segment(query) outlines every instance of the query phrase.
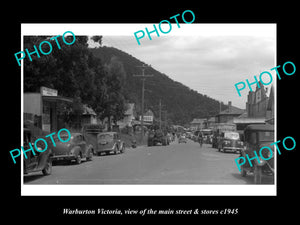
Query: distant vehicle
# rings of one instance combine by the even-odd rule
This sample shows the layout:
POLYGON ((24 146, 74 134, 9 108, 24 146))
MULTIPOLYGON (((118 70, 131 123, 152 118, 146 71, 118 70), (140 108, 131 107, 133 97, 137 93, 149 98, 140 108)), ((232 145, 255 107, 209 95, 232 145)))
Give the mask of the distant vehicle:
MULTIPOLYGON (((26 154, 27 158, 23 157, 24 163, 23 165, 24 167, 23 173, 26 174, 33 172, 37 172, 41 170, 44 175, 50 175, 52 171, 52 161, 51 156, 52 152, 51 148, 49 148, 43 152, 41 152, 35 151, 35 155, 33 155, 31 151, 26 152, 26 154)), ((29 144, 30 142, 32 146, 34 146, 32 134, 31 130, 27 128, 24 128, 24 141, 23 148, 26 150, 30 148, 29 144)), ((39 143, 37 147, 41 150, 45 148, 45 146, 39 146, 40 142, 39 143)))
POLYGON ((187 139, 185 134, 183 134, 179 136, 178 143, 187 143, 187 139))
POLYGON ((219 142, 221 139, 220 135, 221 135, 222 132, 229 131, 236 131, 236 124, 224 123, 218 123, 213 126, 212 142, 212 148, 218 148, 219 144, 219 142))
POLYGON ((221 133, 220 140, 218 144, 218 150, 220 151, 222 150, 223 152, 228 151, 240 152, 242 151, 244 147, 243 143, 240 139, 240 137, 239 133, 230 131, 226 131, 221 133))
MULTIPOLYGON (((82 133, 71 133, 71 137, 70 141, 63 143, 65 142, 60 142, 56 141, 56 147, 53 147, 53 153, 52 160, 55 161, 70 161, 68 162, 75 161, 79 165, 84 158, 88 161, 92 160, 93 153, 94 149, 93 150, 93 145, 87 143, 82 133)), ((60 135, 61 139, 65 140, 69 138, 70 137, 66 136, 60 135)))
POLYGON ((189 131, 187 132, 186 133, 186 137, 190 139, 192 138, 193 134, 193 133, 189 131))
POLYGON ((192 137, 192 140, 196 142, 199 142, 199 135, 201 132, 202 131, 198 130, 196 131, 195 131, 192 137))
MULTIPOLYGON (((246 148, 241 152, 241 156, 246 158, 246 153, 251 158, 255 156, 253 151, 257 151, 265 146, 270 146, 270 144, 274 142, 274 126, 267 124, 257 124, 255 125, 248 125, 244 131, 246 146, 246 148)), ((248 171, 254 173, 254 184, 260 184, 262 179, 262 175, 274 175, 274 155, 273 153, 270 159, 270 151, 262 151, 263 158, 268 158, 267 162, 260 157, 260 163, 256 160, 251 161, 253 165, 252 167, 246 159, 246 163, 241 166, 241 175, 246 176, 248 171)), ((274 146, 271 150, 274 152, 274 146)))
POLYGON ((119 134, 116 132, 102 132, 97 135, 97 145, 96 154, 99 155, 102 153, 115 153, 113 154, 124 153, 125 151, 125 144, 120 138, 119 134))
POLYGON ((202 129, 201 131, 203 135, 203 143, 210 144, 212 143, 212 136, 213 132, 212 129, 202 129))
POLYGON ((150 131, 148 136, 148 140, 147 142, 148 146, 154 146, 158 144, 160 144, 164 146, 169 145, 169 141, 167 137, 162 131, 158 129, 159 130, 154 131, 150 131))

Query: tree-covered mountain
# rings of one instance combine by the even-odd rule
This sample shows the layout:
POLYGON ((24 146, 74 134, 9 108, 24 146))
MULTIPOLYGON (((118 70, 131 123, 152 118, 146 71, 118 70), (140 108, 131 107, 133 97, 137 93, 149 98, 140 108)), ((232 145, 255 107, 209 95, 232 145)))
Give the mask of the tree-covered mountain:
MULTIPOLYGON (((64 117, 66 122, 72 124, 77 117, 81 114, 81 106, 84 104, 92 108, 101 120, 105 118, 113 118, 113 122, 123 118, 125 110, 126 101, 135 103, 137 114, 141 115, 141 104, 142 82, 140 77, 134 77, 133 74, 141 74, 141 65, 148 64, 118 49, 110 47, 88 48, 88 36, 77 36, 76 41, 72 46, 63 45, 61 38, 57 40, 62 48, 53 47, 51 54, 39 56, 32 55, 32 61, 24 58, 24 92, 38 92, 40 87, 43 86, 56 89, 60 95, 73 98, 74 100, 72 108, 62 107, 61 113, 64 117)), ((162 104, 162 120, 167 118, 168 124, 178 124, 183 125, 191 122, 193 118, 199 118, 211 116, 217 114, 219 110, 219 102, 207 96, 201 94, 171 79, 166 75, 150 67, 145 70, 145 74, 151 74, 154 76, 147 79, 145 83, 145 110, 150 109, 154 112, 156 119, 159 117, 159 104, 160 100, 162 104)), ((41 42, 47 40, 55 47, 55 41, 46 36, 24 36, 24 47, 32 51, 32 45, 38 46, 41 42)), ((102 36, 93 36, 92 40, 101 44, 102 36)), ((47 52, 51 51, 47 45, 44 51, 47 52)))
MULTIPOLYGON (((145 68, 145 74, 153 74, 153 77, 147 78, 145 82, 145 111, 150 108, 158 118, 159 106, 159 102, 160 98, 163 106, 162 110, 167 110, 167 119, 170 123, 183 125, 191 122, 193 118, 201 118, 216 115, 219 111, 219 102, 205 95, 203 95, 178 82, 173 80, 166 75, 158 71, 151 67, 145 68)), ((126 74, 125 84, 124 88, 125 92, 125 97, 128 101, 136 104, 137 113, 141 113, 141 102, 142 82, 140 77, 134 77, 133 74, 141 74, 141 68, 137 67, 148 63, 141 61, 127 53, 115 48, 103 46, 105 47, 90 49, 96 57, 100 58, 103 63, 105 64, 109 63, 110 59, 114 56, 122 63, 126 74)))

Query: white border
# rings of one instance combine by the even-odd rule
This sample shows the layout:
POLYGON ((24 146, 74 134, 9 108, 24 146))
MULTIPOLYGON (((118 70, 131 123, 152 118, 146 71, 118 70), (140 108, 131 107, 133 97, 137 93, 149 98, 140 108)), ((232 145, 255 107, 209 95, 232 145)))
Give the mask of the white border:
MULTIPOLYGON (((277 196, 277 173, 275 173, 274 185, 250 185, 246 184, 222 185, 218 184, 208 185, 150 185, 93 185, 56 185, 28 184, 24 185, 23 170, 23 154, 21 154, 21 195, 53 196, 76 196, 81 195, 92 196, 96 195, 105 196, 208 196, 277 196)), ((133 41, 135 41, 133 34, 136 32, 152 25, 153 24, 59 24, 52 24, 21 24, 21 50, 23 50, 23 36, 28 35, 61 35, 67 31, 71 31, 76 35, 110 35, 121 36, 119 35, 133 36, 133 41)), ((238 35, 272 36, 277 38, 276 33, 277 27, 275 23, 269 24, 180 24, 181 28, 176 29, 172 29, 172 35, 195 35, 208 36, 219 35, 226 36, 233 35, 238 36, 238 35)), ((23 134, 23 69, 23 60, 21 66, 21 134, 23 134)), ((275 136, 277 141, 277 90, 276 85, 278 79, 274 79, 275 109, 275 136)), ((277 154, 275 154, 275 171, 277 171, 277 154)), ((276 58, 277 51, 276 47, 277 39, 275 45, 276 52, 274 66, 276 66, 276 58)), ((21 135, 21 143, 23 143, 23 135, 21 135)))

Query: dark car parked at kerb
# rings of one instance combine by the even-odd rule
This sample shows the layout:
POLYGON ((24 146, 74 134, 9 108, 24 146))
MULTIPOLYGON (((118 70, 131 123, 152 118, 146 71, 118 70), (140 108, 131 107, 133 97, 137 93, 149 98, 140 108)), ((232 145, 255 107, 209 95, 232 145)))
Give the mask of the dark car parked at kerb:
MULTIPOLYGON (((23 169, 24 167, 23 173, 26 174, 33 172, 42 171, 43 175, 47 175, 51 174, 52 170, 51 149, 49 148, 43 152, 35 151, 35 155, 30 151, 26 152, 27 159, 25 156, 23 158, 24 162, 23 169)), ((26 150, 30 148, 29 144, 30 142, 32 146, 34 146, 32 134, 29 128, 24 128, 24 143, 23 148, 26 150)), ((45 149, 45 146, 40 146, 45 144, 43 142, 39 142, 37 147, 41 149, 39 150, 45 149)))
POLYGON ((167 137, 162 130, 156 129, 158 130, 152 131, 150 131, 148 135, 148 139, 147 144, 149 146, 157 146, 155 145, 160 144, 164 146, 169 145, 169 141, 167 137))
MULTIPOLYGON (((87 143, 84 137, 81 133, 71 133, 71 137, 70 141, 66 142, 61 142, 57 140, 55 141, 56 143, 56 147, 53 147, 53 155, 52 157, 53 161, 75 161, 79 165, 84 157, 87 161, 92 160, 93 152, 93 147, 92 145, 87 143)), ((64 140, 66 140, 70 137, 61 135, 60 138, 64 140)), ((56 137, 53 138, 57 138, 57 135, 56 137)))
MULTIPOLYGON (((241 151, 241 156, 245 158, 247 153, 250 159, 255 156, 254 151, 258 152, 262 147, 266 146, 270 146, 270 144, 274 142, 274 126, 267 124, 260 124, 258 125, 248 125, 244 131, 246 146, 245 150, 241 151)), ((262 180, 262 175, 267 175, 274 176, 274 145, 271 149, 273 153, 271 157, 270 151, 262 151, 262 156, 269 160, 264 160, 259 156, 260 164, 257 159, 250 162, 254 165, 250 166, 248 159, 241 167, 241 172, 242 176, 246 176, 248 172, 254 172, 254 184, 260 184, 262 180)))
POLYGON ((124 153, 125 149, 125 143, 121 140, 120 135, 116 132, 102 132, 97 135, 97 145, 96 154, 100 155, 102 153, 111 153, 111 152, 115 154, 122 153, 124 153))

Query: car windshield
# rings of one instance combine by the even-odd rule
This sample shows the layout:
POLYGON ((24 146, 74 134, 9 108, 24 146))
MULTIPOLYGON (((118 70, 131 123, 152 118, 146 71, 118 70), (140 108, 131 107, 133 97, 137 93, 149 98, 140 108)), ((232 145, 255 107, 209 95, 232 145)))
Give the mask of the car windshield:
POLYGON ((104 140, 109 141, 113 140, 113 135, 111 134, 101 134, 98 136, 99 140, 104 140))
POLYGON ((274 132, 270 131, 260 131, 261 132, 258 132, 260 142, 261 141, 274 141, 274 132))
POLYGON ((239 134, 237 133, 226 133, 225 132, 224 137, 229 139, 238 140, 239 138, 239 134))

